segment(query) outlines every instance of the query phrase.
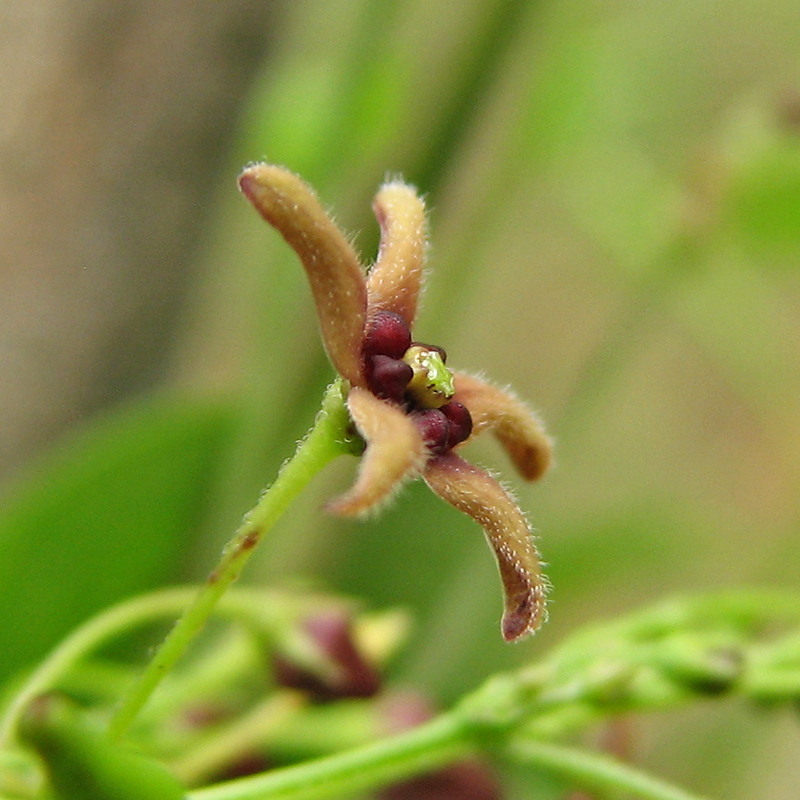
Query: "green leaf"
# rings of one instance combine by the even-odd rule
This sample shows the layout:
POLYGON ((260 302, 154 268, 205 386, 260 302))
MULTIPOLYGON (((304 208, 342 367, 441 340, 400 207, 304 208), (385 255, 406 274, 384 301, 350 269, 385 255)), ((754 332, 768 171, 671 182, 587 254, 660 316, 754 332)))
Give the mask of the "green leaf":
POLYGON ((159 585, 174 576, 185 541, 202 515, 203 502, 232 419, 230 410, 214 403, 159 396, 117 410, 77 432, 41 460, 8 498, 0 513, 0 679, 36 660, 73 626, 97 610, 125 596, 159 585))

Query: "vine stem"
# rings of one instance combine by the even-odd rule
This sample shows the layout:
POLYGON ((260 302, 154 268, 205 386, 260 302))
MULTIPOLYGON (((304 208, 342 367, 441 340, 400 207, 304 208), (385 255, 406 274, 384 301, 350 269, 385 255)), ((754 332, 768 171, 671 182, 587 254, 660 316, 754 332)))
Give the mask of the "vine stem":
POLYGON ((528 739, 513 744, 507 753, 516 761, 533 765, 569 779, 590 791, 618 791, 629 792, 648 800, 706 800, 706 798, 686 791, 605 755, 592 754, 566 746, 528 739))
POLYGON ((227 588, 238 578, 256 546, 294 499, 318 472, 338 455, 352 451, 352 442, 348 435, 349 419, 344 402, 344 388, 340 379, 329 386, 313 427, 299 445, 294 456, 283 464, 274 483, 264 492, 256 506, 246 515, 242 523, 224 549, 220 561, 165 639, 141 675, 124 696, 111 720, 108 733, 111 739, 118 739, 125 733, 160 682, 180 658, 203 627, 227 588))
MULTIPOLYGON (((23 682, 0 716, 0 750, 8 748, 12 743, 19 720, 27 707, 36 697, 56 687, 63 676, 89 654, 111 641, 117 639, 127 632, 152 622, 179 615, 196 594, 196 587, 186 586, 160 590, 129 599, 103 611, 80 626, 58 645, 23 682)), ((271 615, 271 606, 284 600, 264 590, 239 588, 227 594, 215 610, 216 614, 241 620, 258 627, 271 615)))
POLYGON ((306 763, 224 783, 190 792, 186 800, 324 800, 360 793, 417 774, 427 772, 474 753, 476 749, 469 722, 456 712, 442 715, 428 723, 405 733, 362 747, 306 763))
POLYGON ((490 742, 482 742, 484 735, 465 708, 458 707, 424 725, 386 740, 309 762, 196 790, 187 794, 187 800, 328 800, 368 791, 416 775, 437 769, 478 752, 482 744, 503 753, 506 758, 540 768, 590 790, 628 792, 647 800, 707 800, 702 796, 693 794, 610 757, 537 740, 503 742, 504 736, 497 737, 489 732, 490 742))
POLYGON ((34 698, 54 687, 59 679, 85 655, 111 639, 117 637, 130 628, 138 626, 149 620, 161 618, 170 614, 180 613, 192 596, 192 590, 188 588, 176 588, 146 595, 121 603, 105 611, 88 621, 67 638, 31 673, 6 709, 0 722, 0 749, 7 747, 10 743, 22 713, 34 698))

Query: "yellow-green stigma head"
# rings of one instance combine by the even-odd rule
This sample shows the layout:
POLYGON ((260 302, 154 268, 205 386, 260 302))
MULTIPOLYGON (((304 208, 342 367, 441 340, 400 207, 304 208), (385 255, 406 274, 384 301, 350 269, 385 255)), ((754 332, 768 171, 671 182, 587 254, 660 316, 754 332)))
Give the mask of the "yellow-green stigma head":
POLYGON ((447 404, 453 398, 455 391, 452 372, 446 367, 441 353, 437 350, 428 348, 423 345, 412 345, 403 356, 403 361, 413 369, 413 375, 406 389, 422 408, 439 408, 447 404))

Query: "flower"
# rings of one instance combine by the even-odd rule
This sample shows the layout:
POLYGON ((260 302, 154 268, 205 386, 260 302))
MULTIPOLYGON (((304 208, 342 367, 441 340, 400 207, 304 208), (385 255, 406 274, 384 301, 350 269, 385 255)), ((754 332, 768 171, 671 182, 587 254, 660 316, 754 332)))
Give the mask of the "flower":
POLYGON ((324 702, 346 698, 370 698, 380 690, 381 679, 374 665, 360 646, 349 610, 335 607, 317 610, 298 621, 300 645, 291 646, 278 642, 272 661, 275 682, 281 686, 306 691, 309 697, 318 702, 324 702))
POLYGON ((329 504, 329 510, 342 516, 359 516, 381 505, 409 478, 421 476, 436 494, 480 523, 496 557, 506 599, 501 631, 508 642, 537 630, 544 616, 545 583, 529 525, 512 495, 491 476, 463 459, 456 451, 465 441, 485 430, 492 430, 525 480, 539 479, 551 462, 551 443, 539 419, 516 396, 481 379, 447 368, 445 350, 413 341, 411 333, 422 285, 427 245, 425 206, 413 187, 397 180, 386 183, 375 196, 374 210, 382 232, 377 262, 367 272, 350 242, 325 211, 311 188, 299 177, 281 167, 261 163, 247 167, 240 177, 240 188, 266 221, 275 227, 296 252, 305 268, 316 304, 322 336, 330 361, 349 385, 347 405, 350 416, 367 445, 354 486, 329 504))

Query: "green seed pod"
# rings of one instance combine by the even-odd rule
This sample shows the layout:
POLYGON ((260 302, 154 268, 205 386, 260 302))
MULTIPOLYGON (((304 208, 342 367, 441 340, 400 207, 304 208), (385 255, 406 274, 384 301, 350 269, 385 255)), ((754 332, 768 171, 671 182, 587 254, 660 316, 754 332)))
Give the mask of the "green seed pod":
POLYGON ((109 741, 104 734, 78 713, 73 704, 65 698, 57 695, 45 695, 35 701, 24 718, 21 731, 23 739, 40 755, 46 766, 53 799, 58 800, 182 800, 185 796, 185 790, 176 779, 162 764, 109 741))

